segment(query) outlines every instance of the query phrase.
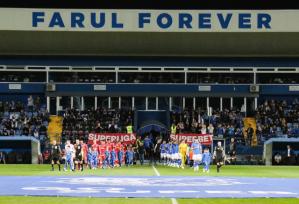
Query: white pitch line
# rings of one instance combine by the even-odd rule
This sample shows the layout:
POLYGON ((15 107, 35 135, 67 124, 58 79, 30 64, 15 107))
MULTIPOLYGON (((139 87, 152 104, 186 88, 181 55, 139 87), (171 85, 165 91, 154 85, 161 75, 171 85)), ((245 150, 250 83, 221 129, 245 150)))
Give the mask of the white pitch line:
POLYGON ((160 173, 158 171, 155 166, 152 166, 153 169, 156 175, 156 176, 160 176, 160 173))
MULTIPOLYGON (((160 173, 159 172, 154 165, 152 167, 156 175, 156 176, 160 176, 160 173)), ((177 200, 175 198, 171 198, 171 200, 172 204, 178 204, 177 200)))
POLYGON ((171 198, 172 204, 178 204, 177 200, 175 198, 171 198))

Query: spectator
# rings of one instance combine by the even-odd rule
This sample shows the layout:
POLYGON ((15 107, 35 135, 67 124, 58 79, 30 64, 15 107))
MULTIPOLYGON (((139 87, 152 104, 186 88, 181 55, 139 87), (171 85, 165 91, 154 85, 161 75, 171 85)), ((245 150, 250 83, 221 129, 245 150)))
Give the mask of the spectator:
POLYGON ((246 131, 247 134, 246 143, 248 146, 251 146, 252 142, 252 138, 254 133, 254 129, 253 129, 251 124, 249 124, 249 126, 247 130, 246 131))
POLYGON ((140 141, 140 143, 138 149, 138 153, 141 166, 142 165, 144 164, 144 160, 145 150, 143 141, 140 141))
POLYGON ((28 108, 29 111, 33 111, 34 101, 33 97, 31 96, 33 95, 30 95, 27 100, 27 104, 28 108))
POLYGON ((236 164, 236 145, 234 137, 233 139, 232 137, 229 145, 229 153, 230 157, 229 162, 233 164, 236 164))
POLYGON ((5 155, 3 152, 0 152, 0 164, 3 163, 1 164, 6 164, 6 160, 5 155))
POLYGON ((143 145, 144 143, 145 154, 148 159, 150 158, 151 154, 152 141, 151 140, 148 136, 148 135, 144 138, 143 145))
POLYGON ((295 160, 295 153, 291 146, 289 145, 287 145, 287 156, 286 161, 288 165, 294 165, 296 161, 295 160))
POLYGON ((212 124, 209 124, 208 128, 208 132, 209 134, 213 134, 214 132, 214 128, 212 124))
POLYGON ((282 156, 278 153, 277 152, 274 156, 274 165, 280 165, 282 160, 282 156))
POLYGON ((34 134, 33 134, 36 139, 39 139, 39 133, 37 129, 35 129, 34 132, 34 134))

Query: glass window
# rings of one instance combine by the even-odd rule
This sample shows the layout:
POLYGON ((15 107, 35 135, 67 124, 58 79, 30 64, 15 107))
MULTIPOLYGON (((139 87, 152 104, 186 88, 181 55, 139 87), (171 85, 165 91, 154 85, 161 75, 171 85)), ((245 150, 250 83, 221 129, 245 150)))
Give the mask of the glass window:
POLYGON ((121 108, 124 109, 132 109, 132 97, 121 97, 121 108))
POLYGON ((107 109, 108 107, 108 97, 106 97, 98 96, 97 99, 97 108, 100 109, 107 109))
POLYGON ((149 97, 148 100, 148 109, 151 110, 156 110, 156 97, 149 97))
POLYGON ((94 108, 95 102, 95 98, 94 96, 90 96, 88 97, 84 97, 84 106, 85 110, 93 110, 94 108))
POLYGON ((145 108, 145 97, 135 97, 135 109, 140 110, 145 110, 146 106, 145 108))

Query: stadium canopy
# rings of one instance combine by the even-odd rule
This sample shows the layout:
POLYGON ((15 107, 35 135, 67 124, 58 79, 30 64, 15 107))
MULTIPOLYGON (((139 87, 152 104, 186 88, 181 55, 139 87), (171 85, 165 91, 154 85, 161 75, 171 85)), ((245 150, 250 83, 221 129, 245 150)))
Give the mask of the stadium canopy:
POLYGON ((96 32, 53 32, 47 31, 43 32, 25 31, 0 31, 0 55, 44 56, 150 56, 169 57, 173 56, 188 57, 299 57, 299 37, 298 33, 191 33, 178 33, 174 32, 168 33, 158 32, 154 33, 148 32, 104 32, 100 33, 96 32))
POLYGON ((143 134, 148 133, 152 131, 166 133, 168 130, 168 128, 163 124, 158 121, 146 121, 146 123, 145 121, 137 131, 138 134, 141 135, 145 135, 143 134))

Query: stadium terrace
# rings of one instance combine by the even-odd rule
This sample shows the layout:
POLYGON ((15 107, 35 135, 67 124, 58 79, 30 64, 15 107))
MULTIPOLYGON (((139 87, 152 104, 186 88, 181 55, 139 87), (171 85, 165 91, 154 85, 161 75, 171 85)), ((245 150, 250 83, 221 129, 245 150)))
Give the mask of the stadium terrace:
POLYGON ((246 12, 231 13, 211 12, 205 11, 200 13, 188 12, 184 11, 173 14, 163 11, 158 13, 154 12, 145 12, 143 11, 137 12, 129 19, 134 19, 132 23, 124 20, 123 16, 122 18, 123 11, 115 12, 67 12, 69 13, 54 12, 34 11, 32 14, 32 27, 39 28, 39 27, 56 28, 89 29, 98 29, 109 28, 121 30, 130 30, 131 28, 140 30, 153 27, 160 30, 175 29, 184 29, 188 30, 203 29, 208 29, 219 28, 223 30, 234 28, 237 29, 271 29, 271 15, 266 13, 260 13, 254 14, 246 12), (125 24, 131 24, 131 27, 125 24))

